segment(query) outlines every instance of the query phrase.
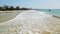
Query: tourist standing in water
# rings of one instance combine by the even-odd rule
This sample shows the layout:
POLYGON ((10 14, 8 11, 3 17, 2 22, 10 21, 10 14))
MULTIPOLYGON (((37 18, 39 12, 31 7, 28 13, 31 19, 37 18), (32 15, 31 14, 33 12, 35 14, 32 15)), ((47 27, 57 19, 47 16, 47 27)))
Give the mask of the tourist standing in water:
POLYGON ((51 9, 48 10, 51 11, 51 9))

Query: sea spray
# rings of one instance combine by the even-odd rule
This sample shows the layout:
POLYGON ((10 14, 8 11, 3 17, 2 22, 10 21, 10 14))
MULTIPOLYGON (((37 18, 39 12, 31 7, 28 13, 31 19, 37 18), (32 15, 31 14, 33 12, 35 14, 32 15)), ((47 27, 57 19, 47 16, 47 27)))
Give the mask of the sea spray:
POLYGON ((60 29, 60 25, 59 22, 60 24, 60 19, 54 18, 53 16, 49 15, 46 13, 33 10, 28 10, 30 11, 25 11, 21 13, 15 18, 9 21, 1 23, 0 26, 0 30, 1 28, 0 34, 4 34, 2 33, 7 34, 48 34, 52 33, 53 34, 58 34, 56 32, 60 33, 58 32, 60 32, 59 27, 60 29), (59 25, 58 26, 58 24, 59 24, 59 25))

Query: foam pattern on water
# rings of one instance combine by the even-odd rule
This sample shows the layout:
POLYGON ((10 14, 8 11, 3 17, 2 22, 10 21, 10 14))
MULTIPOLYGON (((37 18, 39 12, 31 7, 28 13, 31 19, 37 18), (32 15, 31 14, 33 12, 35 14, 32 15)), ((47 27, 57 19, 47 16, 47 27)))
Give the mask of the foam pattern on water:
POLYGON ((30 11, 25 11, 19 14, 16 18, 6 22, 2 23, 0 23, 0 34, 60 34, 60 28, 59 30, 60 26, 60 19, 52 17, 52 16, 47 14, 43 12, 39 12, 34 10, 28 10, 30 11))

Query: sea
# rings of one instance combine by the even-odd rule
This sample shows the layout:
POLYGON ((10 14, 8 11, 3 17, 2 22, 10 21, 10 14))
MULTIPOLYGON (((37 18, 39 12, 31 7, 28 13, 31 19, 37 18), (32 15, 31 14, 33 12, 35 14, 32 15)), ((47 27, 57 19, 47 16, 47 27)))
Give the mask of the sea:
POLYGON ((49 9, 35 9, 38 11, 45 12, 51 15, 53 15, 60 16, 60 9, 51 9, 49 12, 49 9))

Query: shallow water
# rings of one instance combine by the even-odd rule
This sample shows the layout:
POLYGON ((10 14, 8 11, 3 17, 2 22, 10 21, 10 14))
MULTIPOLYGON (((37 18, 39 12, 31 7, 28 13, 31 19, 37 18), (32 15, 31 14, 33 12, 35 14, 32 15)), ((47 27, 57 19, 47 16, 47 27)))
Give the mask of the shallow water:
POLYGON ((53 15, 60 16, 60 9, 51 9, 51 11, 48 10, 50 9, 40 9, 38 10, 37 8, 37 11, 47 12, 48 14, 53 15))

